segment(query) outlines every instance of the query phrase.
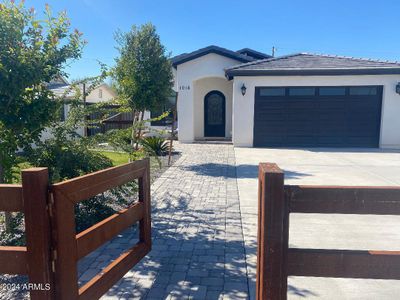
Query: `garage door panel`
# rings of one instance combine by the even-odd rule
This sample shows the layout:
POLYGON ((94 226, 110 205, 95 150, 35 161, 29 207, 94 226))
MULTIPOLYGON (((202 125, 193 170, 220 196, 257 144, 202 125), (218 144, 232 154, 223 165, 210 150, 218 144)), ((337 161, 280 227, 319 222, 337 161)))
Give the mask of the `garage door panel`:
POLYGON ((331 103, 328 102, 324 103, 316 103, 316 106, 317 104, 319 110, 323 111, 324 110, 342 110, 346 108, 346 103, 343 101, 339 102, 331 103))
POLYGON ((285 143, 289 146, 294 146, 292 147, 299 146, 306 146, 314 142, 315 138, 312 136, 293 136, 291 135, 286 137, 285 143))
POLYGON ((320 145, 326 147, 334 146, 339 144, 343 144, 345 143, 345 139, 341 136, 334 136, 328 137, 322 136, 317 139, 319 144, 320 145))
POLYGON ((272 109, 284 109, 286 104, 285 102, 280 102, 272 100, 270 102, 266 101, 262 101, 257 104, 259 105, 258 107, 260 110, 267 109, 267 110, 272 109))
MULTIPOLYGON (((318 92, 313 96, 283 96, 279 97, 261 96, 256 89, 254 123, 254 146, 289 147, 303 146, 312 147, 379 147, 379 139, 381 112, 382 87, 377 86, 378 95, 350 95, 349 90, 354 87, 342 88, 347 90, 346 95, 338 96, 319 96, 318 92)), ((317 92, 320 87, 313 87, 317 92)), ((286 95, 290 95, 287 90, 286 95)))
POLYGON ((272 120, 282 120, 286 115, 283 111, 275 112, 269 111, 265 113, 264 114, 260 113, 255 114, 255 119, 259 120, 260 122, 272 120))
POLYGON ((371 147, 368 145, 371 145, 375 140, 375 138, 373 137, 361 137, 357 136, 359 137, 348 137, 346 142, 347 142, 348 147, 371 147))
POLYGON ((306 101, 308 102, 298 101, 300 102, 288 102, 286 106, 285 104, 285 109, 290 110, 288 111, 299 110, 313 110, 315 106, 315 104, 311 102, 306 101))

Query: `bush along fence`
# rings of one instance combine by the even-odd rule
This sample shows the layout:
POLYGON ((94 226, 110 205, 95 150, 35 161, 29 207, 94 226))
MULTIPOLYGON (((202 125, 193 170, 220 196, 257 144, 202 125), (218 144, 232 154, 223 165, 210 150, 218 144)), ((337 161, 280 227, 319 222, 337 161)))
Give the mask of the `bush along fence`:
POLYGON ((289 232, 289 213, 354 214, 395 215, 400 215, 400 188, 394 187, 353 187, 331 186, 294 186, 284 185, 284 173, 276 164, 262 163, 259 166, 259 200, 257 266, 256 289, 256 300, 282 300, 287 299, 287 276, 300 276, 377 279, 400 279, 400 251, 372 251, 350 250, 307 249, 288 248, 289 232))
POLYGON ((25 216, 26 247, 12 247, 4 246, 0 247, 0 273, 28 275, 30 299, 98 299, 111 288, 119 279, 145 256, 151 249, 150 165, 149 158, 120 166, 107 169, 52 185, 49 184, 47 168, 34 168, 22 171, 22 185, 0 185, 0 211, 13 212, 23 212, 25 216), (137 179, 139 183, 139 201, 98 223, 77 235, 75 229, 74 205, 84 200, 115 187, 128 183, 137 179), (77 269, 78 260, 93 251, 136 222, 139 222, 139 241, 113 261, 87 283, 81 287, 78 286, 77 269))

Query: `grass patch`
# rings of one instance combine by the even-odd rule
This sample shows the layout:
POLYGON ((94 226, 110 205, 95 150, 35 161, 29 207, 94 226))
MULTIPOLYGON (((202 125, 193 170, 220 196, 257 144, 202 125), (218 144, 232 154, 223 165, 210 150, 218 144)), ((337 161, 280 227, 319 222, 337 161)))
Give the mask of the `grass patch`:
POLYGON ((121 152, 105 151, 101 151, 93 150, 91 151, 95 151, 103 155, 112 160, 113 165, 116 166, 128 163, 129 157, 130 156, 126 153, 121 152))

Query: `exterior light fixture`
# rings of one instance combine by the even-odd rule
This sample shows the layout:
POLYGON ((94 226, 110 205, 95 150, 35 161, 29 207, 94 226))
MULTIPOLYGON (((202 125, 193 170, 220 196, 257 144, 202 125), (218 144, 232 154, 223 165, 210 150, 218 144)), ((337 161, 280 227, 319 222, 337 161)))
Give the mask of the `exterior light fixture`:
POLYGON ((396 89, 396 93, 399 94, 400 94, 400 81, 398 84, 397 82, 396 89))
POLYGON ((241 88, 241 92, 243 96, 247 93, 246 92, 247 89, 244 83, 243 84, 241 88))

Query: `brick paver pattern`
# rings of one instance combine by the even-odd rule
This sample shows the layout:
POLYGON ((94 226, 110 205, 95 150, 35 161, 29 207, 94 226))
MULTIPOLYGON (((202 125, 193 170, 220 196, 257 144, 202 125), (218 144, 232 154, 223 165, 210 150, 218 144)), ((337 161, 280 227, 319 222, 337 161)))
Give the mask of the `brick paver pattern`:
MULTIPOLYGON (((232 144, 182 144, 175 147, 182 152, 182 157, 159 178, 152 186, 152 220, 153 248, 149 255, 130 271, 105 295, 102 299, 248 299, 248 283, 240 209, 236 178, 235 157, 232 144)), ((120 238, 121 242, 114 243, 109 250, 118 251, 127 247, 126 238, 120 238)), ((97 271, 90 267, 82 276, 91 277, 97 271)), ((107 248, 104 248, 101 255, 107 255, 107 248)), ((87 280, 81 276, 82 282, 87 280)))

